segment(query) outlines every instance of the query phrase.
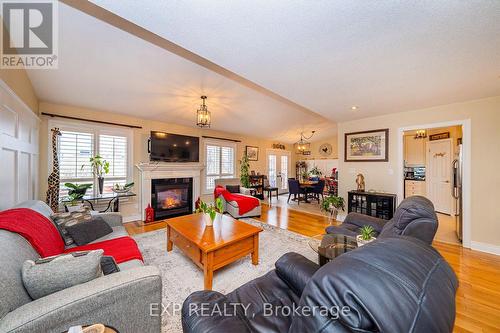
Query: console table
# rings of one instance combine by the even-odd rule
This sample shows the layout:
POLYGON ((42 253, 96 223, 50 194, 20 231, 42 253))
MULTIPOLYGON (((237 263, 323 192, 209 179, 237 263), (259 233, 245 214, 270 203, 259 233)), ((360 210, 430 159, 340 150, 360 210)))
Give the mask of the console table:
POLYGON ((348 191, 348 212, 355 212, 387 220, 392 218, 396 208, 397 198, 396 194, 375 192, 355 191, 348 191))

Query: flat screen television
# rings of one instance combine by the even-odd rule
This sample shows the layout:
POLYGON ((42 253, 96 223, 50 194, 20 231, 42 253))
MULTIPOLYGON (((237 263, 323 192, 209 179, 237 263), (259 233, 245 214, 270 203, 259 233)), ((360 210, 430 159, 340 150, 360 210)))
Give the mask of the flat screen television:
POLYGON ((194 137, 174 134, 155 131, 152 131, 150 141, 150 160, 153 161, 176 162, 199 162, 199 137, 194 137))

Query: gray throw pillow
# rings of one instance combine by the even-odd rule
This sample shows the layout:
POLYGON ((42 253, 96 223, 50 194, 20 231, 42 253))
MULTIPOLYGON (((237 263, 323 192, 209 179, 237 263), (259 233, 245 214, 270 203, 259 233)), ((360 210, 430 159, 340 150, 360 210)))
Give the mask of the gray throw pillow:
POLYGON ((113 232, 112 228, 104 221, 102 217, 98 216, 94 216, 91 220, 80 223, 76 223, 71 225, 66 224, 66 230, 73 240, 78 246, 85 245, 97 239, 113 232))
POLYGON ((103 255, 103 250, 96 250, 85 253, 71 253, 58 256, 54 258, 42 258, 39 264, 31 260, 26 260, 23 265, 22 270, 22 276, 24 287, 33 299, 37 299, 64 289, 87 282, 102 276, 101 263, 101 258, 103 255))

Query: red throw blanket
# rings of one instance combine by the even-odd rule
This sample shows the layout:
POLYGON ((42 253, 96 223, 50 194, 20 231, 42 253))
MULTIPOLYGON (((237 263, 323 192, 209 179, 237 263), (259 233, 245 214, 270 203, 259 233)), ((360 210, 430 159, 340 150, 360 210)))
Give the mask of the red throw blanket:
POLYGON ((7 230, 18 234, 25 238, 37 252, 41 257, 45 257, 62 254, 64 250, 64 243, 56 227, 48 218, 33 210, 25 208, 18 208, 0 212, 0 229, 7 230))
POLYGON ((88 251, 93 250, 100 249, 104 250, 104 255, 112 256, 118 264, 131 260, 136 259, 143 261, 143 258, 139 249, 136 242, 130 237, 125 236, 123 237, 117 238, 96 243, 79 246, 65 250, 66 253, 81 251, 88 251))
POLYGON ((223 187, 219 185, 214 190, 214 198, 218 198, 221 194, 227 202, 231 201, 235 201, 237 203, 239 210, 239 215, 243 215, 250 211, 256 207, 258 207, 260 203, 258 199, 253 197, 232 193, 228 191, 223 187))

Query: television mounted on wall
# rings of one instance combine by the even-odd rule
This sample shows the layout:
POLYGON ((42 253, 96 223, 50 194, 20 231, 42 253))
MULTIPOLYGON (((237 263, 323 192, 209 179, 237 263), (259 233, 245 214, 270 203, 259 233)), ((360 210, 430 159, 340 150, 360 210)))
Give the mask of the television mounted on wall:
POLYGON ((149 145, 150 161, 176 162, 199 162, 199 137, 195 137, 155 131, 151 131, 151 135, 149 145))

